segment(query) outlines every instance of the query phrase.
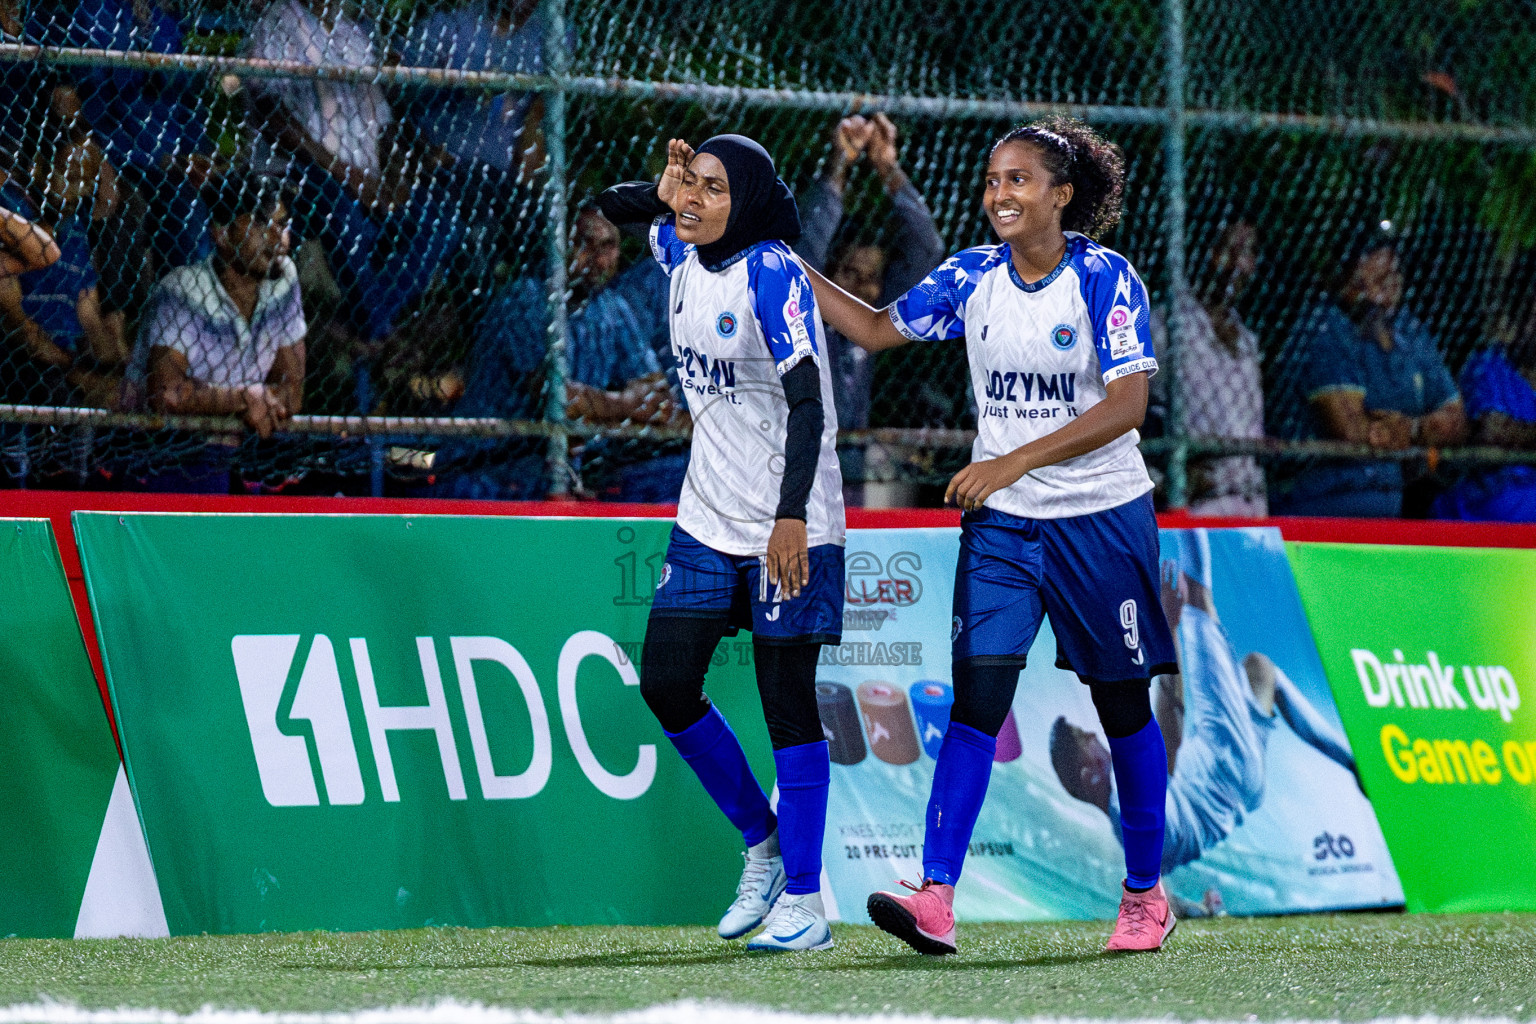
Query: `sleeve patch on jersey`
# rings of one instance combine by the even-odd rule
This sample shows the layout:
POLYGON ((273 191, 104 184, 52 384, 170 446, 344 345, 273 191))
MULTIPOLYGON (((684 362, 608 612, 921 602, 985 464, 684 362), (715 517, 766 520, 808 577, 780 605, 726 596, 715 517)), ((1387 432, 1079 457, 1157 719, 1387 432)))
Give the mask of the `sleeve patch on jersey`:
MULTIPOLYGON (((788 296, 782 311, 789 334, 795 363, 808 354, 814 358, 815 348, 808 327, 808 311, 803 303, 803 289, 800 276, 792 278, 788 296)), ((789 367, 783 366, 782 360, 780 373, 786 372, 789 367)))
POLYGON ((1103 379, 1106 384, 1123 377, 1138 373, 1147 373, 1149 377, 1155 376, 1158 366, 1156 359, 1149 357, 1120 365, 1113 368, 1103 374, 1103 379))
POLYGON ((1124 304, 1116 304, 1111 310, 1107 319, 1107 338, 1111 360, 1125 359, 1138 353, 1141 349, 1141 342, 1135 326, 1141 313, 1140 309, 1132 309, 1124 304))

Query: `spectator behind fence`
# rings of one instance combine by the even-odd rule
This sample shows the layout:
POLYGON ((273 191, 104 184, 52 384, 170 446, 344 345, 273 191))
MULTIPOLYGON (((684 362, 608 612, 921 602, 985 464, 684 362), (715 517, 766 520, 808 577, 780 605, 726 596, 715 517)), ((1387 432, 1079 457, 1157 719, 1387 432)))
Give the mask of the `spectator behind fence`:
MULTIPOLYGON (((895 125, 882 113, 870 119, 855 116, 840 121, 832 133, 832 164, 799 197, 803 234, 795 248, 805 261, 850 293, 875 306, 883 306, 922 280, 946 255, 929 208, 900 166, 895 125), (888 246, 881 241, 887 232, 872 230, 845 215, 844 199, 850 170, 861 157, 867 159, 892 203, 888 246)), ((833 378, 839 430, 869 428, 873 366, 869 354, 828 327, 828 348, 833 360, 833 378)), ((863 449, 843 450, 845 488, 853 504, 862 504, 865 462, 863 449)))
MULTIPOLYGON (((1495 338, 1486 348, 1471 355, 1460 379, 1474 443, 1536 452, 1536 291, 1527 283, 1525 294, 1517 298, 1504 322, 1494 324, 1495 338)), ((1474 469, 1450 491, 1436 499, 1432 511, 1436 518, 1536 522, 1536 465, 1525 464, 1474 469)))
MULTIPOLYGON (((295 265, 289 257, 289 211, 277 182, 254 175, 231 172, 211 185, 208 198, 215 252, 205 260, 173 271, 156 287, 140 329, 135 361, 146 364, 146 392, 150 408, 166 413, 238 416, 261 437, 268 436, 302 408, 306 328, 295 265)), ((232 446, 212 443, 186 464, 150 476, 142 486, 151 490, 229 493, 232 446)))
MULTIPOLYGON (((1204 280, 1193 284, 1180 310, 1183 328, 1177 379, 1182 393, 1184 431, 1191 438, 1262 438, 1264 434, 1264 404, 1257 337, 1238 315, 1235 305, 1256 273, 1257 237, 1254 224, 1237 220, 1224 229, 1211 253, 1204 280)), ((1254 456, 1194 457, 1188 463, 1189 511, 1191 515, 1264 517, 1268 513, 1264 473, 1254 456)), ((1167 350, 1167 329, 1162 315, 1153 317, 1154 348, 1159 354, 1167 350)))
MULTIPOLYGON (((426 144, 413 127, 396 117, 382 88, 374 82, 335 82, 301 79, 252 79, 250 100, 265 141, 254 162, 266 170, 285 173, 298 190, 296 230, 306 239, 320 239, 344 295, 363 358, 355 403, 366 412, 377 403, 367 365, 413 301, 419 298, 462 236, 462 225, 451 209, 434 197, 436 172, 454 162, 451 154, 426 144)), ((273 0, 247 36, 250 57, 318 65, 362 67, 378 66, 384 57, 367 26, 349 16, 342 0, 273 0)))
MULTIPOLYGON (((667 290, 654 280, 663 276, 653 260, 645 259, 618 275, 619 232, 595 207, 578 212, 570 266, 568 417, 600 424, 685 422, 652 346, 653 335, 666 323, 667 290)), ((534 420, 543 419, 549 322, 547 284, 541 276, 514 279, 497 291, 478 329, 465 396, 455 411, 458 416, 534 420)), ((453 453, 453 460, 470 467, 448 475, 440 493, 453 497, 542 499, 550 490, 542 440, 520 440, 499 446, 469 446, 453 453)), ((667 454, 625 463, 608 444, 603 459, 620 462, 614 497, 626 501, 676 502, 686 469, 686 455, 667 454)))
MULTIPOLYGON (((8 61, 0 65, 0 89, 4 90, 6 101, 0 105, 0 147, 9 152, 30 151, 40 130, 42 116, 52 75, 37 61, 8 61)), ((0 43, 7 45, 37 44, 41 41, 37 30, 43 26, 35 16, 29 21, 23 14, 20 0, 0 0, 0 43)))
MULTIPOLYGON (((81 124, 98 138, 126 184, 140 197, 144 206, 124 212, 129 218, 115 242, 111 261, 115 280, 107 302, 116 309, 134 306, 140 272, 148 268, 147 284, 166 270, 205 257, 210 250, 207 215, 198 194, 212 166, 213 148, 204 126, 209 113, 199 94, 209 87, 202 75, 152 73, 130 68, 103 66, 74 66, 55 101, 69 106, 81 124)), ((70 18, 43 29, 42 37, 50 43, 78 48, 175 54, 184 52, 181 23, 167 6, 154 0, 83 0, 75 5, 70 18)))
MULTIPOLYGON (((1461 397, 1429 331, 1402 305, 1404 282, 1391 224, 1385 223, 1364 233, 1354 253, 1343 262, 1335 294, 1317 305, 1300 319, 1290 346, 1300 364, 1299 400, 1293 417, 1301 438, 1332 439, 1367 445, 1385 454, 1421 445, 1459 444, 1467 434, 1461 397)), ((1401 515, 1405 478, 1401 458, 1377 459, 1317 459, 1278 484, 1270 507, 1278 515, 1389 517, 1401 515)))
POLYGON ((8 340, 3 394, 8 401, 40 405, 113 407, 118 403, 120 382, 128 355, 122 314, 102 312, 98 287, 98 274, 91 255, 90 226, 93 210, 100 208, 104 197, 93 194, 99 180, 91 175, 89 153, 82 147, 68 147, 72 156, 46 168, 36 179, 42 186, 28 193, 4 171, 0 169, 0 204, 41 226, 55 242, 58 260, 18 275, 0 277, 0 314, 8 340))
MULTIPOLYGON (((538 94, 473 89, 441 88, 417 90, 411 109, 422 132, 454 157, 465 189, 461 195, 465 214, 480 220, 489 215, 522 215, 527 211, 494 209, 510 202, 544 164, 544 144, 540 126, 544 104, 538 94)), ((537 0, 480 0, 437 12, 410 28, 400 58, 408 65, 469 71, 537 74, 543 72, 544 19, 537 14, 537 0)))

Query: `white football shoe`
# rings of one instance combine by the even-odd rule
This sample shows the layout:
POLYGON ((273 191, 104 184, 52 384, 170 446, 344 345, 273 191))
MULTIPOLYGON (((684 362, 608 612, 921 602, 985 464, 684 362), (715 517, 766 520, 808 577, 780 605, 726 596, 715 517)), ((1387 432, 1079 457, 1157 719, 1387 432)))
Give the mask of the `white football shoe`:
POLYGON ((781 856, 755 857, 749 852, 744 854, 745 866, 738 885, 736 898, 720 921, 717 932, 722 939, 730 940, 742 937, 763 923, 786 887, 787 880, 781 856))
POLYGON ((748 951, 803 951, 829 949, 834 945, 820 893, 780 896, 764 930, 747 943, 748 951))

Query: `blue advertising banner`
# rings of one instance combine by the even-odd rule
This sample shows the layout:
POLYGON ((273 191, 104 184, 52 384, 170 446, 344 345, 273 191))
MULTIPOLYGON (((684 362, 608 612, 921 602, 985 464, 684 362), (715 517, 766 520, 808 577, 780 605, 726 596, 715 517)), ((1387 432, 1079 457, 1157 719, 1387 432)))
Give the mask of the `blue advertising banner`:
MULTIPOLYGON (((1308 625, 1278 529, 1163 531, 1163 606, 1176 630, 1182 673, 1156 679, 1152 698, 1172 761, 1164 867, 1167 887, 1181 916, 1276 913, 1401 905, 1403 893, 1371 805, 1361 790, 1349 746, 1308 625)), ((834 760, 826 848, 828 883, 842 919, 863 922, 865 896, 902 878, 920 881, 925 807, 950 704, 951 599, 958 530, 851 531, 844 645, 823 650, 817 695, 834 760)), ((1055 668, 1055 643, 1048 624, 1041 629, 999 741, 987 802, 980 815, 956 898, 957 916, 972 921, 1114 917, 1124 865, 1107 749, 1087 690, 1074 675, 1055 668)))

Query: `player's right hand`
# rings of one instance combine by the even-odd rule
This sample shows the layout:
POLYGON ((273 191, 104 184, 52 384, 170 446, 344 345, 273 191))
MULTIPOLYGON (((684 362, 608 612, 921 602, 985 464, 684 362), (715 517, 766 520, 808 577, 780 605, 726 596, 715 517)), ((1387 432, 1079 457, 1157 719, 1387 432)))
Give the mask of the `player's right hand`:
POLYGON ((854 115, 840 120, 834 131, 834 140, 839 149, 840 156, 845 163, 852 164, 863 154, 871 136, 871 125, 864 117, 854 115))
POLYGON ((668 143, 667 164, 657 187, 660 200, 676 210, 676 201, 683 182, 683 176, 694 155, 694 150, 683 139, 669 139, 668 143))
POLYGON ((807 526, 803 520, 786 518, 776 520, 767 548, 765 568, 771 583, 782 588, 783 593, 789 598, 796 598, 809 581, 809 568, 807 526))

